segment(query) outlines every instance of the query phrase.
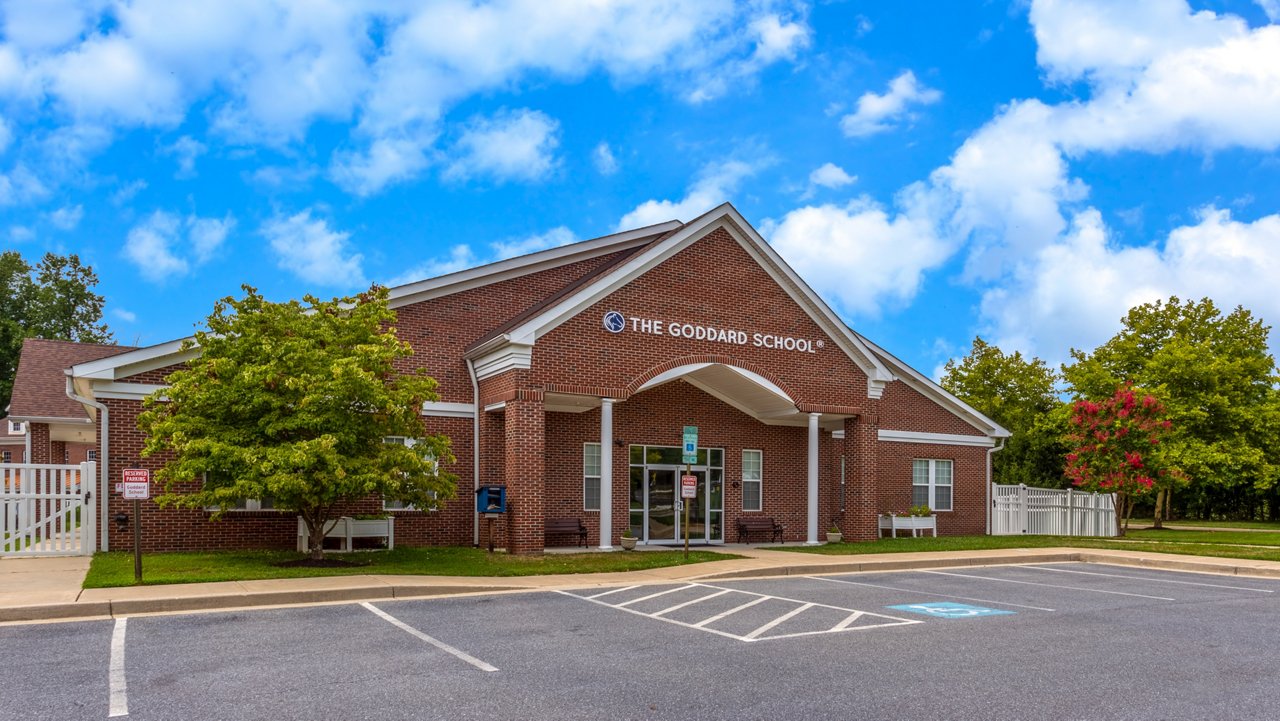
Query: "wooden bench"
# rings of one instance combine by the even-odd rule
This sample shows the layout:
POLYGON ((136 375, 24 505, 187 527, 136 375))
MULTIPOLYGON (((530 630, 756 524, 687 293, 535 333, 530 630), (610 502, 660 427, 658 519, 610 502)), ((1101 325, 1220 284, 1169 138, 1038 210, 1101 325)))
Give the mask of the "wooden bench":
POLYGON ((546 519, 544 535, 548 538, 554 535, 565 535, 569 534, 576 535, 579 543, 582 547, 587 547, 587 529, 580 519, 573 518, 546 519))
POLYGON ((738 542, 742 542, 743 536, 746 535, 749 543, 751 532, 762 532, 771 534, 771 540, 782 541, 784 526, 771 517, 759 516, 744 516, 739 518, 737 523, 738 535, 738 542))

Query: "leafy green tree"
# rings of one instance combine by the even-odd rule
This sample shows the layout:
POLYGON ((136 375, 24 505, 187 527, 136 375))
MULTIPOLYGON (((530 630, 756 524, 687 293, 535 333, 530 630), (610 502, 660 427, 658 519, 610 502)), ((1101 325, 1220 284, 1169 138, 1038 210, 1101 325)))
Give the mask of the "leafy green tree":
MULTIPOLYGON (((1224 316, 1210 299, 1184 302, 1173 296, 1166 302, 1159 301, 1133 307, 1123 320, 1123 330, 1091 353, 1072 349, 1073 362, 1063 367, 1063 375, 1075 397, 1089 399, 1105 398, 1119 385, 1129 380, 1161 399, 1176 430, 1165 449, 1171 463, 1183 471, 1192 491, 1191 504, 1202 515, 1252 515, 1261 493, 1273 489, 1280 470, 1276 463, 1278 411, 1274 360, 1268 349, 1269 328, 1241 306, 1224 316), (1241 509, 1238 498, 1248 496, 1247 510, 1241 509)), ((1156 522, 1167 514, 1175 485, 1170 483, 1161 488, 1156 500, 1156 522)))
POLYGON ((1066 445, 1063 441, 1067 416, 1066 412, 1054 413, 1062 405, 1055 393, 1056 374, 1039 358, 1025 359, 1019 351, 1009 354, 975 336, 970 353, 959 361, 951 360, 945 365, 941 386, 1012 432, 1004 450, 992 456, 993 477, 999 484, 1060 485, 1066 445))
POLYGON ((1089 492, 1115 494, 1116 527, 1119 535, 1125 535, 1136 498, 1150 492, 1156 485, 1158 479, 1178 474, 1176 470, 1167 467, 1162 440, 1171 432, 1172 424, 1165 416, 1165 409, 1153 395, 1137 393, 1130 382, 1118 387, 1105 401, 1078 400, 1073 406, 1068 437, 1073 449, 1068 455, 1064 474, 1077 486, 1089 492))
POLYGON ((0 415, 8 405, 23 341, 29 337, 96 343, 112 343, 112 334, 102 321, 103 297, 93 291, 99 281, 91 266, 84 266, 76 254, 62 256, 47 252, 34 269, 17 251, 0 252, 0 415))
POLYGON ((268 303, 255 289, 244 285, 245 298, 223 298, 186 348, 199 348, 200 354, 167 378, 168 387, 148 397, 138 425, 146 434, 143 456, 165 455, 166 463, 156 476, 166 485, 159 503, 192 508, 229 507, 245 499, 271 499, 274 508, 299 514, 310 532, 310 558, 323 559, 323 532, 342 505, 375 494, 426 509, 454 496, 456 478, 442 468, 454 461, 447 436, 427 434, 421 415, 422 403, 437 399, 436 382, 421 369, 406 374, 396 370, 397 363, 413 354, 409 345, 397 339, 385 289, 376 287, 357 297, 323 301, 308 295, 303 302, 268 303), (416 438, 416 445, 386 443, 388 437, 416 438))

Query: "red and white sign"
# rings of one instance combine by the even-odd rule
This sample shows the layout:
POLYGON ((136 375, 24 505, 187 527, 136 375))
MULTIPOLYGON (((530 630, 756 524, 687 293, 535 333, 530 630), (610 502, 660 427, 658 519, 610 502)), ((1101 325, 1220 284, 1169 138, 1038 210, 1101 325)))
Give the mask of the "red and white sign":
POLYGON ((686 499, 692 499, 697 497, 697 477, 694 475, 683 475, 681 478, 681 498, 686 499))
POLYGON ((149 499, 151 485, 149 469, 123 469, 123 494, 125 499, 149 499))

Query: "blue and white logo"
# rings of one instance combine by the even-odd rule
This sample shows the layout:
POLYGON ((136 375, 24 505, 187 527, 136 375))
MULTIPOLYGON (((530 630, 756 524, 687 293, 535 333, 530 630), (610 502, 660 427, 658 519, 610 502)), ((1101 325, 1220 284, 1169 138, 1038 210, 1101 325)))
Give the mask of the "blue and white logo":
POLYGON ((955 619, 997 615, 1011 615, 1016 612, 949 602, 895 605, 887 606, 891 609, 917 613, 941 619, 955 619))
POLYGON ((603 317, 603 325, 605 329, 612 333, 620 333, 625 329, 626 321, 624 316, 620 313, 616 311, 608 311, 603 317))

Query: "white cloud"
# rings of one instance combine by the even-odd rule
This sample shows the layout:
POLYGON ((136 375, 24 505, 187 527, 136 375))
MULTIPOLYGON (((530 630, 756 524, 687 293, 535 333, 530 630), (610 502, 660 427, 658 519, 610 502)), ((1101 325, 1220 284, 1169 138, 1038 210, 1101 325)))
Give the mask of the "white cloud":
POLYGON ((178 165, 178 170, 174 177, 182 179, 187 179, 196 177, 195 165, 196 159, 207 152, 207 146, 197 141, 188 135, 183 135, 171 145, 165 147, 161 150, 166 154, 174 157, 178 165))
POLYGON ((832 163, 828 162, 811 172, 809 182, 816 186, 833 189, 843 187, 857 181, 856 176, 851 176, 842 168, 832 163))
POLYGON ((313 219, 311 208, 290 216, 278 215, 263 224, 259 231, 269 242, 276 255, 278 266, 309 282, 321 285, 347 287, 368 285, 362 270, 363 255, 350 253, 349 233, 332 230, 326 219, 313 219))
POLYGON ((769 14, 760 17, 751 22, 747 28, 758 37, 754 57, 760 64, 768 64, 782 59, 793 60, 800 49, 807 47, 810 41, 810 30, 803 23, 787 20, 776 14, 769 14))
POLYGON ((134 323, 137 319, 136 313, 123 308, 116 307, 111 310, 112 315, 128 323, 134 323))
POLYGON ((859 98, 855 112, 846 115, 839 120, 841 129, 847 137, 865 137, 890 130, 900 121, 913 119, 909 110, 911 106, 934 104, 941 99, 941 93, 919 83, 912 71, 906 70, 890 82, 888 92, 881 94, 867 92, 859 98))
POLYGON ((235 219, 228 213, 223 219, 207 218, 201 218, 194 216, 189 216, 187 220, 191 245, 197 263, 203 263, 212 258, 221 246, 236 223, 235 219))
POLYGON ((559 226, 544 233, 532 235, 527 237, 495 242, 488 244, 490 253, 482 258, 475 253, 469 244, 461 244, 453 246, 446 257, 436 258, 405 271, 387 282, 390 287, 398 286, 463 270, 473 267, 572 243, 578 240, 575 234, 567 227, 559 226))
POLYGON ((594 149, 592 153, 592 160, 598 172, 603 175, 612 175, 618 171, 619 167, 618 163, 608 143, 601 141, 594 149))
POLYGON ((1274 23, 1280 23, 1280 0, 1254 0, 1262 9, 1270 21, 1274 23))
POLYGON ((924 272, 943 264, 955 250, 940 236, 919 198, 914 197, 914 189, 909 189, 898 202, 907 210, 894 216, 870 200, 862 199, 844 206, 828 205, 803 207, 789 212, 779 221, 762 223, 762 229, 773 246, 820 295, 832 299, 847 313, 876 316, 886 304, 904 305, 916 295, 922 283, 924 272))
POLYGON ((986 291, 981 305, 987 331, 1000 346, 1037 354, 1055 363, 1066 359, 1068 347, 1091 348, 1106 340, 1120 328, 1120 320, 1131 306, 1173 296, 1195 299, 1211 296, 1221 307, 1243 305, 1265 319, 1280 318, 1280 299, 1274 292, 1275 278, 1280 277, 1280 215, 1270 215, 1247 224, 1233 220, 1227 210, 1210 207, 1201 210, 1198 224, 1176 228, 1161 244, 1126 248, 1111 242, 1100 214, 1091 208, 1076 215, 1069 231, 1061 240, 1040 250, 1035 257, 1019 267, 1009 285, 986 291))
POLYGON ((127 236, 124 248, 124 255, 147 280, 158 283, 186 275, 189 270, 189 263, 175 253, 175 247, 180 241, 180 219, 175 215, 161 211, 157 211, 130 230, 127 236))
POLYGON ((622 217, 618 224, 617 230, 628 230, 672 220, 689 221, 728 200, 736 192, 742 181, 758 172, 765 160, 753 165, 736 159, 720 163, 709 164, 703 168, 683 199, 679 201, 661 200, 647 200, 622 217))
POLYGON ((335 154, 330 171, 331 179, 346 190, 361 196, 372 195, 388 185, 412 178, 428 165, 427 149, 435 138, 378 138, 364 152, 342 151, 335 154))
POLYGON ((29 241, 35 237, 34 232, 28 227, 20 225, 10 225, 8 233, 10 240, 16 243, 21 243, 29 241))
POLYGON ((83 206, 78 204, 74 206, 65 206, 49 213, 47 217, 50 223, 60 230, 69 231, 78 226, 83 216, 83 206))
POLYGON ((558 138, 559 122, 541 112, 527 109, 501 111, 490 118, 478 118, 471 121, 460 137, 453 151, 456 158, 445 171, 445 178, 462 179, 485 175, 501 183, 510 180, 536 181, 543 178, 553 170, 557 163, 553 153, 560 143, 558 138))
POLYGON ((187 275, 193 266, 203 265, 212 259, 236 223, 230 213, 224 219, 203 218, 193 215, 182 218, 175 214, 163 211, 156 211, 131 229, 127 236, 123 252, 125 256, 147 280, 160 283, 187 275))
POLYGON ((147 181, 140 179, 123 184, 111 194, 110 198, 112 203, 117 206, 123 205, 129 202, 139 193, 148 187, 147 181))

